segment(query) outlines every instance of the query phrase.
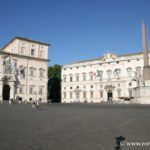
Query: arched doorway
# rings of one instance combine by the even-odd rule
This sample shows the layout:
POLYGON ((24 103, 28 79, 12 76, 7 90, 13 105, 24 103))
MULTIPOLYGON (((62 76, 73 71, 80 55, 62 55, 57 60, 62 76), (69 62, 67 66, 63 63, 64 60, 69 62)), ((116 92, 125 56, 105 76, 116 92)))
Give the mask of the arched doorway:
POLYGON ((4 84, 6 85, 3 85, 3 94, 2 97, 3 95, 3 100, 9 100, 10 96, 10 86, 8 84, 4 84))

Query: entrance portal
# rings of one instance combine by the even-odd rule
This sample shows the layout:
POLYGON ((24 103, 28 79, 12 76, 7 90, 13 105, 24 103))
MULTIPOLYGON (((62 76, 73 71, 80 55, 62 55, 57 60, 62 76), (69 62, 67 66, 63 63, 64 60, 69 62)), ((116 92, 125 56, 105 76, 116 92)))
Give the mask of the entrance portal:
POLYGON ((109 104, 110 103, 112 103, 113 94, 112 91, 108 91, 107 96, 109 104))
POLYGON ((6 84, 3 86, 3 93, 2 97, 3 95, 3 100, 9 100, 10 96, 10 86, 6 84))

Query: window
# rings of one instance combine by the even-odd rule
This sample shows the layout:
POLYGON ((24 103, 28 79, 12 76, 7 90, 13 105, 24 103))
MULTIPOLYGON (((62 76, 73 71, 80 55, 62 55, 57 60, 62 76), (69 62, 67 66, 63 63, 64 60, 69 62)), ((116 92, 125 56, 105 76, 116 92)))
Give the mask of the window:
POLYGON ((107 70, 108 80, 112 79, 111 78, 111 73, 112 71, 111 70, 107 70))
POLYGON ((24 92, 24 85, 20 85, 19 88, 19 94, 23 94, 24 92))
POLYGON ((89 73, 90 79, 91 80, 93 80, 93 72, 91 72, 89 73))
POLYGON ((131 77, 132 75, 132 68, 128 67, 127 70, 128 77, 131 77))
POLYGON ((84 90, 83 94, 83 98, 86 99, 86 92, 84 90))
POLYGON ((66 82, 66 75, 64 75, 63 80, 64 78, 64 82, 66 82))
POLYGON ((100 91, 100 98, 103 98, 103 91, 100 91))
POLYGON ((76 98, 79 99, 80 95, 78 90, 76 93, 76 98))
POLYGON ((33 92, 34 86, 32 85, 30 86, 29 87, 29 94, 33 94, 33 92))
POLYGON ((119 88, 117 91, 118 98, 121 97, 121 90, 119 88))
POLYGON ((90 98, 93 98, 93 91, 91 91, 90 94, 90 98))
POLYGON ((24 79, 25 77, 25 68, 22 66, 20 66, 19 69, 19 74, 21 79, 24 79))
POLYGON ((79 81, 79 74, 76 74, 76 81, 79 81))
POLYGON ((21 47, 21 54, 24 54, 25 52, 25 47, 21 47))
POLYGON ((103 85, 100 85, 100 88, 103 88, 103 85))
POLYGON ((132 97, 132 89, 129 89, 129 97, 132 97))
POLYGON ((35 54, 35 50, 33 49, 31 49, 31 56, 34 56, 35 54))
POLYGON ((44 69, 40 68, 42 69, 39 69, 39 77, 42 78, 44 77, 44 69))
POLYGON ((40 52, 40 55, 39 55, 42 59, 44 57, 44 53, 42 49, 40 52))
POLYGON ((83 81, 86 81, 86 73, 82 73, 83 81))
POLYGON ((72 89, 72 87, 69 88, 72 89))
POLYGON ((91 85, 91 88, 93 88, 93 85, 91 85))
POLYGON ((83 86, 83 89, 86 89, 86 86, 83 86))
POLYGON ((63 92, 63 96, 65 100, 66 98, 66 92, 63 92))
POLYGON ((41 86, 39 88, 39 95, 43 95, 44 93, 44 88, 45 87, 41 86))
POLYGON ((117 83, 117 86, 120 87, 120 83, 117 83))
POLYGON ((103 78, 103 71, 100 71, 100 80, 104 79, 103 78))
POLYGON ((73 80, 72 76, 70 76, 70 82, 74 81, 73 80))
POLYGON ((69 78, 70 82, 73 82, 73 75, 71 74, 70 73, 69 78))
POLYGON ((72 95, 73 95, 71 91, 70 93, 70 99, 72 99, 72 95))
POLYGON ((130 62, 130 59, 128 59, 127 62, 130 62))
POLYGON ((33 77, 34 75, 34 71, 35 69, 31 67, 30 70, 30 76, 33 77))

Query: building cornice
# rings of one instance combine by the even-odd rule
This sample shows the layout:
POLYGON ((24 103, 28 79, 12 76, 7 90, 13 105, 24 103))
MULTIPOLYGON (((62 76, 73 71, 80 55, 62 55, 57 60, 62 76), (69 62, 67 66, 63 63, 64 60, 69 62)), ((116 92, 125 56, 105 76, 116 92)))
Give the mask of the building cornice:
MULTIPOLYGON (((77 64, 82 63, 91 62, 96 61, 103 60, 103 57, 98 57, 100 58, 90 59, 78 61, 70 64, 63 65, 62 69, 64 66, 65 66, 77 64)), ((118 55, 117 58, 124 57, 134 56, 138 55, 142 55, 144 53, 142 52, 137 52, 139 53, 134 53, 126 54, 118 55)), ((150 55, 150 50, 149 53, 150 55)), ((106 63, 108 63, 107 61, 106 63)))
POLYGON ((35 60, 42 61, 49 62, 49 59, 46 59, 34 57, 22 55, 11 53, 6 52, 2 51, 0 51, 0 55, 10 56, 14 56, 20 58, 30 59, 35 60))

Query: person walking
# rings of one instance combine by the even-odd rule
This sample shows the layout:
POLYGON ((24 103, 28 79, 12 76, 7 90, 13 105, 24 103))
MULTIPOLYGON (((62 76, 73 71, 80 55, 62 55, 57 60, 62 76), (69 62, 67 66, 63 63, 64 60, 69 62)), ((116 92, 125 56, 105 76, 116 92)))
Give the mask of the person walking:
POLYGON ((31 108, 36 109, 36 103, 33 99, 32 106, 33 107, 31 108))
POLYGON ((1 95, 0 97, 0 103, 2 104, 3 103, 3 99, 1 95))

